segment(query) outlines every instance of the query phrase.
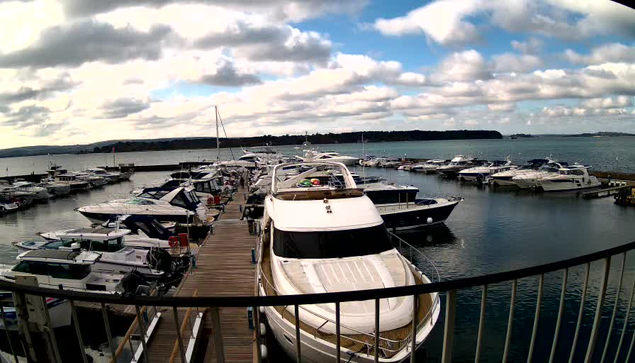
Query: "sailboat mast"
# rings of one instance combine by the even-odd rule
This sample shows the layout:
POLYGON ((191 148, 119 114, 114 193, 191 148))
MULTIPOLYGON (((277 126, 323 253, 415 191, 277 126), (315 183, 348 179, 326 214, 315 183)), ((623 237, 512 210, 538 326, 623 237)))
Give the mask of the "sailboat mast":
POLYGON ((365 145, 363 136, 363 132, 361 133, 362 151, 363 154, 362 159, 362 176, 364 184, 366 183, 365 174, 365 164, 366 158, 365 149, 365 145))
POLYGON ((220 160, 220 150, 219 131, 219 125, 218 114, 218 110, 217 106, 215 106, 215 110, 216 126, 216 140, 217 156, 217 160, 220 160))

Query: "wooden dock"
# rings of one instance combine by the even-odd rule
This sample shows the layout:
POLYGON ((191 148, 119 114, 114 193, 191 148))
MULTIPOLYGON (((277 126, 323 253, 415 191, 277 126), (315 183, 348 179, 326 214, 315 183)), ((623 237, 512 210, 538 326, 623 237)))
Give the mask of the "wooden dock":
MULTIPOLYGON (((251 259, 251 249, 256 247, 257 236, 249 234, 247 222, 240 220, 240 205, 243 201, 245 190, 240 189, 226 206, 225 211, 214 225, 213 232, 199 249, 196 261, 196 267, 181 282, 176 295, 191 297, 197 290, 197 296, 253 296, 255 291, 255 276, 256 266, 251 259)), ((254 333, 249 327, 246 308, 221 308, 219 312, 223 339, 225 362, 253 362, 253 351, 254 333)), ((148 362, 169 362, 177 338, 175 324, 172 311, 166 311, 159 323, 156 332, 149 342, 148 362)), ((200 351, 204 350, 204 362, 215 362, 213 339, 208 339, 214 335, 209 311, 204 318, 203 332, 198 341, 200 351)), ((186 309, 179 309, 180 325, 186 309)), ((182 336, 185 343, 189 337, 189 331, 182 336)), ((178 352, 175 361, 180 362, 178 352)))
POLYGON ((630 189, 633 185, 633 183, 627 183, 629 184, 598 189, 580 193, 581 197, 585 199, 594 199, 606 197, 618 194, 620 192, 625 189, 630 189))

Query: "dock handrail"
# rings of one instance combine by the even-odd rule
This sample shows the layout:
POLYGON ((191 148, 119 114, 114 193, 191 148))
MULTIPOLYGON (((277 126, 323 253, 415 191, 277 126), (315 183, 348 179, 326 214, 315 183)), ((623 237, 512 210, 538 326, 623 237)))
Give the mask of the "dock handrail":
MULTIPOLYGON (((131 294, 115 295, 26 286, 0 280, 0 289, 18 294, 69 299, 72 305, 74 301, 96 302, 102 304, 102 309, 107 304, 125 304, 134 305, 139 318, 141 306, 156 307, 200 307, 213 309, 212 320, 220 338, 220 343, 216 344, 215 353, 220 362, 224 354, 218 314, 218 309, 222 307, 252 307, 256 312, 255 319, 258 319, 257 307, 278 306, 295 306, 296 328, 299 324, 297 316, 300 305, 335 303, 338 317, 340 304, 344 302, 374 300, 376 312, 376 329, 378 329, 379 300, 403 296, 414 296, 435 293, 445 293, 447 297, 445 305, 445 321, 443 329, 443 337, 442 362, 451 362, 458 291, 474 287, 481 287, 483 291, 476 350, 476 362, 480 356, 488 286, 497 283, 512 282, 512 290, 503 357, 503 361, 507 361, 511 350, 510 346, 514 319, 514 310, 518 280, 530 277, 539 277, 536 311, 529 350, 531 355, 535 345, 536 331, 540 317, 540 313, 545 274, 556 271, 563 271, 561 299, 551 353, 552 360, 555 353, 561 324, 566 324, 563 318, 563 310, 567 289, 567 278, 570 268, 584 266, 587 277, 592 262, 603 261, 599 290, 589 343, 585 345, 587 363, 591 361, 599 334, 607 341, 611 338, 600 328, 611 268, 611 258, 622 254, 623 260, 619 273, 623 277, 626 266, 626 253, 635 249, 635 241, 626 244, 568 259, 514 270, 472 277, 399 287, 326 293, 294 295, 264 296, 224 296, 178 297, 136 296, 131 294)), ((628 315, 624 321, 617 353, 617 359, 623 354, 622 342, 627 335, 628 315)), ((376 335, 373 353, 377 362, 381 350, 386 350, 379 345, 380 340, 376 335)), ((337 352, 339 352, 341 335, 338 331, 342 323, 337 319, 336 329, 337 343, 337 352)), ((410 339, 412 346, 409 351, 413 362, 418 341, 410 339)), ((301 335, 298 328, 296 334, 296 347, 299 353, 301 335)), ((586 296, 589 277, 583 282, 582 297, 586 296)), ((630 359, 635 339, 633 335, 626 359, 630 359)), ((631 291, 627 315, 630 311, 635 291, 631 291)), ((575 338, 570 351, 572 355, 576 352, 577 341, 575 338)), ((145 347, 145 340, 141 338, 144 354, 152 354, 145 347)), ((416 331, 418 320, 413 318, 412 331, 416 331)), ((582 303, 578 317, 584 315, 584 307, 582 303)), ((579 322, 575 327, 577 336, 580 329, 579 322)), ((617 299, 613 311, 618 308, 617 299)), ((635 279, 631 289, 635 290, 635 279)), ((107 324, 107 314, 103 317, 107 324)), ((615 313, 610 321, 615 320, 615 313)), ((145 330, 142 324, 141 331, 145 330)), ((627 349, 629 344, 624 345, 627 349)))
POLYGON ((635 241, 619 246, 567 259, 519 269, 452 280, 448 280, 429 284, 364 290, 294 295, 270 296, 202 296, 194 298, 190 297, 174 296, 151 297, 147 296, 136 296, 132 294, 104 294, 18 285, 10 282, 0 281, 0 289, 13 292, 20 292, 25 294, 69 299, 79 301, 115 304, 158 306, 197 307, 207 307, 212 306, 227 307, 273 306, 292 305, 317 304, 391 298, 408 295, 417 295, 435 292, 442 292, 504 282, 561 270, 611 257, 635 249, 635 241))

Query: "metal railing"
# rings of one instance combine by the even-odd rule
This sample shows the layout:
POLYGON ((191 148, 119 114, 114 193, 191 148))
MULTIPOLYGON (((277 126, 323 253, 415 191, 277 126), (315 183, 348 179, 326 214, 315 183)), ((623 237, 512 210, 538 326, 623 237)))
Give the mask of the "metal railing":
MULTIPOLYGON (((107 311, 107 307, 112 304, 133 305, 139 321, 140 336, 146 336, 148 327, 141 307, 169 307, 175 312, 178 307, 209 309, 214 334, 210 338, 218 362, 224 362, 223 334, 219 311, 220 307, 249 307, 253 308, 256 334, 259 338, 259 307, 280 306, 292 306, 295 312, 295 322, 296 332, 295 343, 298 362, 302 360, 303 345, 298 312, 302 305, 325 304, 335 304, 336 318, 336 362, 341 358, 340 307, 343 302, 374 300, 376 312, 376 328, 379 321, 379 299, 437 293, 446 295, 444 324, 435 328, 442 329, 443 341, 441 362, 452 362, 459 291, 475 288, 481 288, 482 292, 475 356, 475 362, 479 361, 483 351, 483 341, 486 322, 485 317, 489 286, 510 281, 512 285, 502 356, 503 363, 510 360, 512 331, 515 321, 515 309, 518 284, 522 279, 539 277, 533 328, 530 335, 528 362, 535 358, 537 328, 541 319, 542 302, 546 273, 562 271, 561 290, 551 348, 548 353, 550 362, 563 361, 574 356, 577 348, 584 349, 584 361, 589 362, 600 357, 605 361, 610 349, 614 355, 614 361, 631 361, 635 342, 635 334, 629 335, 635 280, 626 283, 632 286, 627 300, 616 298, 612 308, 608 332, 600 328, 604 314, 612 256, 622 260, 619 270, 618 295, 624 285, 627 253, 635 248, 635 242, 569 259, 516 270, 460 279, 391 288, 316 294, 270 296, 202 297, 166 297, 98 294, 92 293, 52 289, 0 282, 0 290, 10 291, 22 297, 29 295, 67 299, 74 305, 77 301, 99 303, 102 308, 104 324, 111 353, 115 356, 107 311), (567 290, 575 286, 568 281, 571 269, 578 266, 585 268, 580 307, 575 325, 574 339, 567 348, 567 357, 559 356, 556 349, 566 341, 559 339, 565 325, 570 324, 563 317, 565 313, 567 290), (581 316, 584 312, 591 272, 591 262, 601 261, 598 295, 589 335, 582 337, 581 316), (623 324, 616 323, 617 310, 622 311, 622 305, 627 305, 623 324), (615 344, 610 344, 612 336, 619 336, 618 349, 612 349, 615 344), (577 347, 583 339, 584 343, 577 347), (600 355, 599 347, 603 347, 600 355)), ((154 353, 145 345, 145 339, 141 339, 142 361, 154 353)), ((379 355, 379 335, 375 335, 374 359, 377 363, 382 359, 379 355)), ((410 361, 414 363, 416 352, 416 339, 411 339, 410 361)), ((418 325, 416 312, 410 325, 415 332, 418 325)), ((75 325, 79 346, 83 348, 81 332, 75 325)), ((181 353, 185 347, 180 334, 176 334, 181 353)), ((180 322, 175 313, 175 330, 179 332, 180 322)), ((182 362, 190 362, 188 358, 180 354, 182 362)), ((260 359, 260 350, 256 349, 257 358, 260 359)))

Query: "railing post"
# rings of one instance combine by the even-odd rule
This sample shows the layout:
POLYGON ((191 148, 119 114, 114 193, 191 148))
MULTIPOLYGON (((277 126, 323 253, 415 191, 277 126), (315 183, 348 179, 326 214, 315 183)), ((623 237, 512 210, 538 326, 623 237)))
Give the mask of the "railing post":
POLYGON ((534 322, 532 332, 530 345, 527 362, 529 363, 532 362, 535 343, 536 338, 539 324, 541 303, 543 293, 544 283, 544 273, 540 275, 538 289, 536 306, 534 322))
POLYGON ((604 300, 606 296, 606 288, 608 283, 608 279, 610 271, 610 267, 611 257, 604 258, 604 267, 601 282, 600 292, 599 292, 594 321, 588 346, 586 354, 585 362, 587 363, 591 362, 598 334, 602 316, 602 309, 604 305, 604 300))
POLYGON ((549 363, 553 363, 554 362, 557 345, 558 339, 562 318, 564 311, 566 293, 566 289, 568 276, 568 268, 564 270, 563 275, 562 283, 560 300, 558 314, 555 328, 553 341, 551 350, 550 354, 549 363))
POLYGON ((18 358, 14 350, 10 337, 6 318, 4 308, 0 303, 0 314, 2 314, 2 320, 5 332, 9 346, 9 347, 14 358, 15 363, 19 363, 18 358))
POLYGON ((573 341, 569 359, 569 363, 572 363, 575 353, 577 342, 579 336, 579 332, 583 316, 587 290, 590 271, 590 262, 585 265, 585 276, 581 298, 580 307, 573 341))
POLYGON ((380 299, 375 299, 375 331, 374 354, 374 362, 377 363, 379 362, 379 353, 380 331, 380 299))
POLYGON ((602 356, 600 361, 604 363, 609 348, 610 342, 615 320, 616 315, 618 308, 622 285, 623 283, 624 271, 626 267, 626 252, 624 252, 622 262, 619 280, 613 310, 605 344, 602 356))
POLYGON ((182 339, 181 331, 181 327, 179 323, 178 312, 177 308, 176 306, 172 306, 173 314, 174 318, 177 337, 177 339, 179 347, 180 356, 182 363, 187 363, 187 361, 184 346, 182 339))
POLYGON ((113 340, 110 327, 108 314, 105 303, 101 303, 101 309, 104 322, 105 325, 105 329, 107 336, 109 347, 114 361, 116 361, 116 349, 113 343, 113 340))
POLYGON ((141 335, 141 343, 143 350, 142 356, 144 362, 148 362, 148 353, 146 343, 146 331, 145 331, 143 318, 141 313, 139 305, 135 305, 135 307, 137 318, 138 323, 141 335))
POLYGON ((261 341, 260 318, 260 310, 259 306, 254 306, 253 309, 254 325, 255 329, 256 341, 256 361, 257 363, 261 363, 262 358, 261 355, 260 343, 261 341))
POLYGON ((223 338, 221 330, 221 325, 219 313, 219 307, 211 307, 210 312, 212 323, 214 342, 216 353, 216 358, 218 363, 225 363, 224 354, 224 345, 223 338))
POLYGON ((451 290, 447 292, 446 309, 445 321, 444 336, 443 344, 442 363, 451 363, 452 361, 453 338, 454 332, 455 319, 456 307, 456 290, 451 290))
POLYGON ((502 363, 506 363, 508 361, 508 357, 510 348, 512 335, 515 304, 517 288, 517 279, 514 279, 512 286, 512 291, 510 303, 510 308, 508 322, 506 337, 504 348, 502 363))
POLYGON ((296 362, 299 363, 301 362, 301 333, 300 324, 299 309, 299 305, 296 304, 294 307, 295 318, 296 342, 296 362))
MULTIPOLYGON (((75 330, 78 342, 80 349, 81 356, 84 363, 88 363, 88 361, 86 355, 83 341, 78 319, 76 312, 75 305, 73 300, 69 300, 71 311, 71 316, 73 320, 75 330)), ((114 355, 113 358, 114 360, 114 355)))
POLYGON ((632 340, 629 348, 625 362, 629 362, 631 358, 631 353, 632 355, 633 348, 635 344, 635 334, 633 334, 632 340))
POLYGON ((488 291, 488 285, 483 285, 482 297, 480 310, 479 321, 479 325, 477 335, 477 342, 475 356, 475 363, 479 363, 480 359, 482 343, 482 337, 484 328, 486 308, 487 295, 488 291))
MULTIPOLYGON (((410 363, 415 363, 415 354, 417 346, 416 340, 417 336, 418 314, 418 300, 419 296, 414 294, 413 299, 413 307, 412 330, 412 341, 410 363)), ((432 307, 434 310, 434 302, 432 307)))
POLYGON ((336 302, 335 303, 336 325, 336 363, 340 363, 341 357, 341 345, 340 324, 340 301, 336 302))
POLYGON ((62 360, 58 349, 58 345, 52 323, 50 318, 50 314, 46 300, 45 296, 38 296, 41 301, 44 311, 43 311, 46 324, 48 328, 45 332, 49 336, 48 342, 50 345, 56 362, 62 362, 62 360))
MULTIPOLYGON (((621 335, 617 349, 615 357, 614 362, 617 363, 619 358, 621 349, 623 342, 627 329, 631 311, 632 307, 633 298, 635 294, 635 277, 631 287, 631 294, 626 312, 626 316, 625 316, 622 330, 621 335)), ((635 333, 634 336, 635 338, 635 333)))

